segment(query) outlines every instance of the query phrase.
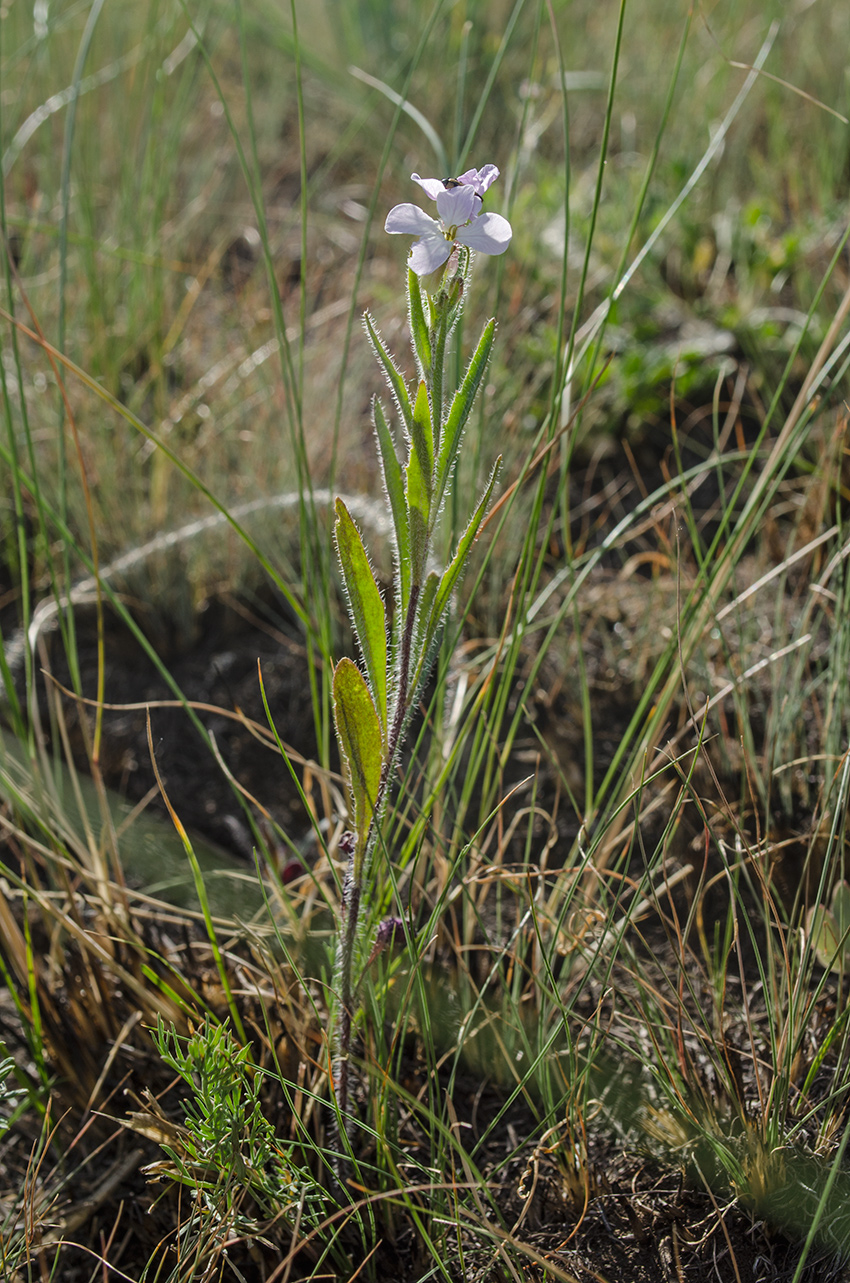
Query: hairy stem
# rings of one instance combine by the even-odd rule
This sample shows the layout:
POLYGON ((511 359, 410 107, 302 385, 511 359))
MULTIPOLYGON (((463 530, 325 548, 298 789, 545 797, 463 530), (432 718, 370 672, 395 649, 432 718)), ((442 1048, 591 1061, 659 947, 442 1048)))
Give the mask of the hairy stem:
POLYGON ((392 726, 389 733, 381 783, 381 794, 378 810, 382 810, 383 797, 387 790, 389 775, 400 745, 408 708, 409 683, 412 641, 414 632, 420 587, 419 583, 412 583, 407 613, 404 623, 399 660, 399 670, 396 702, 392 726))
POLYGON ((358 849, 351 834, 348 865, 343 886, 342 909, 343 921, 338 944, 335 972, 338 979, 335 988, 339 996, 340 1010, 337 1022, 334 1073, 336 1095, 342 1129, 348 1132, 349 1118, 349 1069, 351 1040, 357 987, 354 982, 354 963, 364 872, 368 865, 368 854, 374 847, 388 795, 391 770, 401 743, 408 707, 409 683, 412 645, 420 586, 413 583, 402 635, 396 705, 382 769, 381 781, 373 818, 363 849, 358 849))
POLYGON ((336 969, 339 979, 338 988, 340 1007, 337 1023, 337 1043, 334 1070, 335 1085, 341 1128, 348 1135, 349 1117, 349 1065, 354 999, 353 973, 354 949, 356 937, 361 895, 361 884, 354 878, 355 862, 359 856, 352 842, 343 888, 342 912, 343 920, 337 951, 336 969))

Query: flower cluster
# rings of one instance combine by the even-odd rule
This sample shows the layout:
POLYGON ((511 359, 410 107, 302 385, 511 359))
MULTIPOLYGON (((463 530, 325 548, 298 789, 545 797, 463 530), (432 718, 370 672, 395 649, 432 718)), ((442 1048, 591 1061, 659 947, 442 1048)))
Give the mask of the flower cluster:
POLYGON ((435 219, 417 206, 407 203, 395 206, 386 217, 385 229, 388 233, 413 235, 419 238, 410 249, 409 264, 415 274, 422 276, 434 271, 446 261, 457 244, 491 255, 504 254, 513 234, 509 222, 499 214, 482 212, 484 194, 500 174, 496 165, 488 164, 480 170, 471 169, 454 179, 421 178, 416 172, 411 176, 436 203, 439 218, 435 219))

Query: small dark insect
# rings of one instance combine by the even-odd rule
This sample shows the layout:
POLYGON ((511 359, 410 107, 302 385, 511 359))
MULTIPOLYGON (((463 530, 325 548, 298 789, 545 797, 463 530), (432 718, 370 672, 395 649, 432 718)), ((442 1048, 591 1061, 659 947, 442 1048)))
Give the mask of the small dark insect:
MULTIPOLYGON (((446 190, 452 190, 464 185, 462 181, 456 178, 444 178, 442 181, 443 185, 446 190)), ((483 199, 479 194, 478 198, 479 204, 477 208, 479 212, 483 204, 483 199)))

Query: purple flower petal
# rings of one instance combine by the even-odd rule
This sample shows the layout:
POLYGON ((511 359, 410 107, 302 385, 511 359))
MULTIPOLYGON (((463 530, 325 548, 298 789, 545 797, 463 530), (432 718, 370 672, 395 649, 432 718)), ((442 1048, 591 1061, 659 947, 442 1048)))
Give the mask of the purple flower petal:
POLYGON ((472 184, 479 195, 483 195, 498 178, 500 174, 498 167, 492 164, 487 164, 479 171, 477 182, 472 184))
POLYGON ((430 178, 424 179, 415 173, 411 175, 411 179, 419 184, 430 198, 434 199, 445 190, 442 180, 435 178, 430 178))
POLYGON ((473 188, 473 189, 480 198, 500 175, 499 168, 492 164, 487 164, 481 170, 471 169, 458 177, 458 181, 473 188))
POLYGON ((441 233, 439 223, 419 207, 408 203, 396 206, 388 212, 385 224, 385 231, 392 234, 426 235, 426 234, 441 233))
POLYGON ((473 188, 468 186, 462 186, 448 190, 443 190, 437 197, 437 209, 441 219, 448 227, 459 226, 467 222, 480 206, 480 202, 473 188))
POLYGON ((430 273, 443 264, 450 255, 453 244, 440 232, 426 234, 412 246, 409 257, 409 265, 416 275, 422 276, 430 273))
POLYGON ((457 242, 488 255, 498 255, 504 253, 510 243, 512 232, 511 224, 500 215, 493 213, 486 213, 472 221, 469 225, 458 229, 457 242))

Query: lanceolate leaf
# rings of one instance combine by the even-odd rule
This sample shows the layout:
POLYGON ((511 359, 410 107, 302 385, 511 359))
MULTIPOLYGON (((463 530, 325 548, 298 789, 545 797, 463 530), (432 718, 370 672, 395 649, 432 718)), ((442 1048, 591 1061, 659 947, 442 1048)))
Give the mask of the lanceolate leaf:
POLYGON ((358 666, 350 658, 342 658, 334 669, 333 686, 334 715, 338 740, 347 764, 353 807, 353 824, 357 841, 357 858, 361 859, 377 805, 383 764, 383 742, 379 718, 364 678, 358 666))
POLYGON ((432 639, 445 611, 449 605, 452 594, 462 572, 487 510, 497 478, 501 462, 501 455, 496 460, 484 493, 458 544, 455 554, 443 575, 439 589, 436 594, 426 637, 428 643, 432 639))
POLYGON ((415 653, 421 658, 428 650, 435 630, 431 629, 433 605, 440 583, 440 575, 433 571, 428 574, 422 589, 419 605, 419 622, 417 630, 416 647, 415 653))
POLYGON ((424 643, 425 635, 422 629, 430 616, 433 605, 441 580, 439 573, 432 570, 428 575, 423 586, 419 601, 419 614, 420 620, 419 641, 424 643))
POLYGON ((412 340, 422 378, 428 378, 431 370, 431 349, 428 320, 425 310, 427 304, 423 302, 420 278, 409 268, 408 277, 409 317, 412 340))
POLYGON ((411 452, 411 458, 408 470, 408 502, 412 582, 417 585, 421 585, 427 560, 428 541, 427 518, 427 507, 423 498, 423 488, 419 479, 414 452, 411 452))
POLYGON ((423 379, 419 385, 413 411, 413 423, 412 446, 417 456, 421 472, 427 491, 429 507, 433 482, 434 458, 433 432, 431 417, 431 411, 426 384, 423 379))
POLYGON ((458 581, 489 505, 501 462, 501 455, 496 461, 485 491, 459 543, 451 563, 440 578, 432 572, 428 576, 421 595, 416 649, 418 660, 411 682, 411 691, 415 692, 426 676, 432 658, 434 643, 458 581))
POLYGON ((454 396, 442 435, 437 463, 433 513, 435 517, 439 511, 460 445, 462 434, 473 405, 474 400, 487 366, 494 338, 496 322, 492 318, 485 327, 462 382, 454 396))
POLYGON ((439 314, 432 336, 432 359, 431 396, 434 418, 434 432, 435 448, 439 453, 443 436, 443 392, 445 353, 446 344, 449 331, 449 319, 444 308, 439 314))
POLYGON ((407 431, 411 435, 413 413, 406 384, 401 374, 397 369, 389 352, 384 345, 377 332, 368 313, 364 313, 364 320, 370 340, 392 390, 407 431))
POLYGON ((343 578, 347 592, 350 612, 365 665, 373 698, 380 718, 384 741, 386 743, 387 719, 387 636, 384 604, 359 533, 344 503, 338 497, 335 506, 336 515, 335 536, 343 578))
POLYGON ((402 468, 397 456, 391 432, 380 401, 376 399, 374 403, 374 420, 385 484, 391 510, 394 528, 398 569, 401 586, 400 617, 404 619, 410 595, 411 571, 410 529, 402 468))
POLYGON ((430 409, 425 384, 421 381, 417 395, 413 418, 413 431, 407 468, 407 486, 406 493, 409 522, 412 577, 414 583, 421 585, 426 565, 433 476, 433 442, 431 430, 430 409))

